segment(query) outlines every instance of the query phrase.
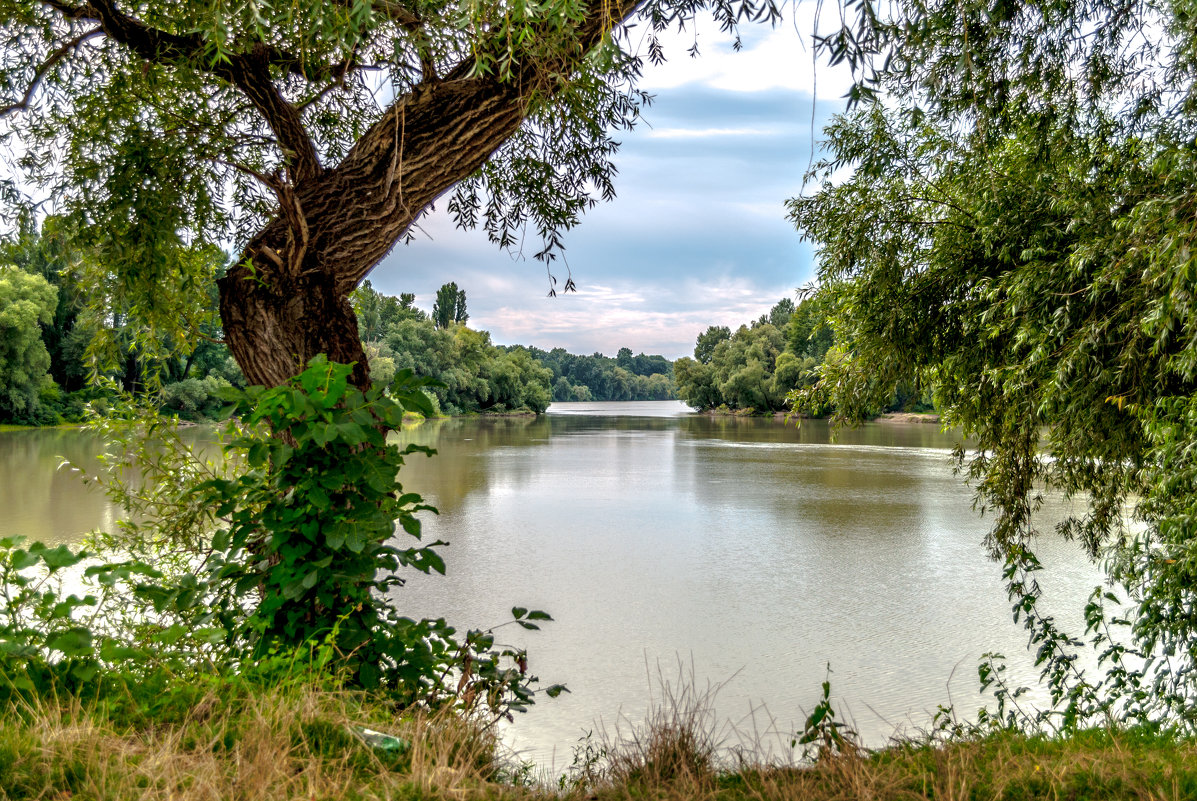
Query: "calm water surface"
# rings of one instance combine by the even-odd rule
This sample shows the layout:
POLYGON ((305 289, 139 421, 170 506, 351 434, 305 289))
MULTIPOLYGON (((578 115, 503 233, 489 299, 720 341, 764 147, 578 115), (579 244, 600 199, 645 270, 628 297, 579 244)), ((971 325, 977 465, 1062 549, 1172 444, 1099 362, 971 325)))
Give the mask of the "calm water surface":
MULTIPOLYGON (((404 440, 438 448, 436 458, 412 457, 402 476, 406 489, 422 492, 441 514, 425 520, 425 537, 446 539, 447 577, 413 576, 400 592, 405 614, 445 617, 460 628, 491 626, 509 620, 512 605, 544 609, 557 619, 538 633, 505 628, 501 639, 529 648, 533 670, 548 683, 565 682, 572 691, 519 717, 507 736, 515 747, 545 767, 569 765, 572 747, 586 730, 640 721, 662 675, 676 680, 679 661, 700 684, 723 683, 715 702, 717 714, 741 730, 794 731, 814 704, 830 664, 833 697, 870 743, 879 744, 899 727, 927 726, 938 704, 952 702, 965 715, 977 709, 976 663, 985 650, 1005 652, 1018 681, 1034 679, 1022 629, 1011 622, 998 566, 987 560, 981 542, 988 523, 972 511, 970 492, 952 472, 950 451, 957 441, 933 425, 880 423, 841 433, 833 444, 823 423, 807 421, 799 428, 769 420, 693 416, 680 402, 555 404, 540 418, 434 420, 403 432, 404 440)), ((86 463, 99 446, 79 431, 0 433, 0 534, 23 533, 51 541, 68 541, 114 517, 104 500, 56 468, 62 455, 86 463)), ((1079 632, 1080 609, 1101 574, 1070 544, 1045 540, 1040 546, 1048 608, 1079 632)))

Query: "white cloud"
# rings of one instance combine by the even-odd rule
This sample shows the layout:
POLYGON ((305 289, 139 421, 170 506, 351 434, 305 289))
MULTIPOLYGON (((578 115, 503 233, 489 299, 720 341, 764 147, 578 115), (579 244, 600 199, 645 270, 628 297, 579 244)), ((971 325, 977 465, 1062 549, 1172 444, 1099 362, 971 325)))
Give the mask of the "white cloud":
MULTIPOLYGON (((684 31, 673 30, 659 35, 668 60, 662 65, 647 65, 642 86, 650 91, 674 89, 681 86, 698 84, 727 91, 748 92, 775 89, 799 90, 827 98, 842 96, 851 85, 851 74, 843 65, 832 67, 816 61, 811 36, 816 31, 815 4, 803 3, 775 28, 748 23, 741 26, 740 33, 743 47, 738 53, 731 47, 735 37, 721 31, 708 14, 684 31), (700 54, 695 58, 688 55, 687 49, 696 43, 700 54)), ((817 28, 824 33, 837 21, 824 17, 817 28)))
MULTIPOLYGON (((803 173, 812 155, 810 54, 789 22, 776 30, 745 24, 743 53, 731 53, 730 40, 707 21, 698 29, 703 56, 693 60, 685 55, 686 35, 668 42, 670 61, 662 67, 646 65, 644 87, 660 96, 646 114, 648 125, 619 135, 624 145, 618 158, 617 200, 588 211, 580 227, 565 234, 566 256, 580 291, 548 299, 550 283, 543 265, 530 259, 537 244, 531 236, 521 260, 489 245, 482 231, 456 231, 443 208, 421 224, 433 241, 418 232, 413 246, 397 248, 373 277, 376 288, 389 293, 415 292, 419 306, 430 309, 437 286, 451 280, 467 291, 471 326, 490 331, 495 342, 613 355, 621 346, 674 358, 692 354, 695 338, 710 325, 737 327, 760 316, 812 277, 812 252, 785 218, 783 200, 801 191, 803 173)), ((820 68, 818 97, 829 100, 843 92, 828 81, 832 70, 820 68)), ((559 294, 568 269, 558 261, 552 268, 559 294)), ((823 119, 830 107, 816 109, 823 119)))
POLYGON ((780 298, 793 294, 792 287, 761 287, 744 277, 730 274, 711 280, 686 279, 675 284, 652 283, 599 285, 538 303, 514 302, 471 314, 471 322, 492 332, 497 343, 535 345, 543 348, 564 347, 571 352, 587 354, 597 351, 612 355, 621 347, 629 347, 635 352, 659 353, 671 359, 692 354, 695 338, 710 325, 726 325, 733 329, 766 313, 780 298))

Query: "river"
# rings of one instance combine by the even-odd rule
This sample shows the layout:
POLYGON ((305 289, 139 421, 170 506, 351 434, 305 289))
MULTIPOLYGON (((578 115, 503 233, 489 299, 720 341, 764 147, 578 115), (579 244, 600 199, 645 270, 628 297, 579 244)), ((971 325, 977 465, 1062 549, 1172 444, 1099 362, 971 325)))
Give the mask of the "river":
MULTIPOLYGON (((405 614, 445 617, 458 628, 491 626, 508 620, 513 605, 546 610, 556 619, 537 633, 504 627, 499 640, 528 647, 532 671, 548 683, 564 682, 572 692, 540 703, 508 728, 506 738, 521 754, 549 770, 567 767, 573 747, 586 732, 638 723, 665 679, 718 687, 713 707, 730 745, 743 738, 783 749, 817 699, 829 667, 833 701, 870 744, 880 744, 896 730, 927 727, 938 705, 952 702, 964 718, 978 707, 976 664, 986 650, 1006 653, 1015 684, 1035 680, 1023 630, 1012 622, 998 566, 987 559, 981 542, 989 523, 972 510, 970 491, 952 471, 953 436, 925 423, 874 423, 832 437, 825 423, 697 416, 678 402, 555 404, 540 418, 437 419, 403 431, 403 440, 437 448, 437 457, 412 456, 400 478, 441 512, 425 519, 425 538, 446 540, 447 577, 414 575, 399 592, 405 614)), ((0 432, 0 536, 21 533, 53 542, 72 541, 91 526, 110 525, 116 514, 103 498, 57 467, 63 456, 89 465, 100 445, 81 431, 0 432)), ((1101 574, 1074 545, 1046 538, 1039 544, 1047 606, 1070 630, 1081 633, 1080 609, 1101 574)))

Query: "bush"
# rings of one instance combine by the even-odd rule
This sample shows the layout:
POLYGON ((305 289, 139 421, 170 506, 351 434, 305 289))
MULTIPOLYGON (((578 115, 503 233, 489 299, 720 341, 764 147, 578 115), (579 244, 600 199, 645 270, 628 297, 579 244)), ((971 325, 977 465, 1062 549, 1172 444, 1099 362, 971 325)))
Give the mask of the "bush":
POLYGON ((187 378, 182 381, 163 386, 159 395, 159 403, 162 410, 190 421, 215 419, 219 414, 224 403, 221 396, 221 391, 231 386, 228 381, 216 375, 210 375, 204 378, 187 378))
MULTIPOLYGON (((0 662, 0 683, 30 694, 58 681, 89 682, 104 674, 143 675, 158 665, 177 673, 207 671, 270 674, 272 665, 311 663, 338 671, 352 686, 383 689, 400 704, 452 705, 508 718, 531 703, 537 678, 527 672, 525 652, 496 644, 492 631, 472 630, 461 636, 443 620, 413 620, 398 613, 392 591, 403 584, 400 568, 444 572, 437 542, 406 545, 395 539, 397 531, 420 540, 419 511, 436 512, 413 493, 404 493, 396 478, 406 456, 433 451, 414 444, 402 450, 386 440, 390 429, 400 427, 405 409, 434 414, 421 381, 405 370, 392 385, 393 399, 378 385, 364 393, 347 384, 352 367, 319 360, 285 386, 222 391, 237 415, 225 433, 223 461, 210 461, 178 437, 174 426, 157 416, 127 418, 136 425, 118 428, 116 410, 96 426, 120 442, 108 493, 131 515, 118 534, 98 538, 125 561, 104 564, 94 554, 0 540, 0 662), (83 597, 62 592, 50 579, 74 570, 93 591, 83 597)), ((549 615, 516 607, 512 623, 532 630, 549 615)))

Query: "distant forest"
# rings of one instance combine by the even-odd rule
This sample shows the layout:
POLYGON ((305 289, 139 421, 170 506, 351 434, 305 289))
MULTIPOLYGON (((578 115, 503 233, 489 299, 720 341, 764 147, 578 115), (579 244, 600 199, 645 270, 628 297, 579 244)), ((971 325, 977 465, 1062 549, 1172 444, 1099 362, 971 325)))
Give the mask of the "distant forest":
POLYGON ((373 377, 385 382, 399 370, 410 367, 417 375, 432 377, 446 385, 432 389, 442 413, 504 412, 524 409, 542 413, 551 401, 621 400, 655 400, 675 398, 671 363, 662 356, 633 355, 630 349, 622 348, 614 358, 598 353, 588 356, 570 354, 560 347, 547 351, 534 347, 493 345, 489 332, 469 329, 466 292, 452 283, 441 287, 431 316, 414 306, 415 295, 388 296, 377 292, 368 280, 355 292, 354 302, 373 377))
POLYGON ((550 369, 553 375, 552 396, 554 401, 606 401, 669 400, 677 397, 673 376, 673 364, 661 355, 633 354, 629 348, 623 346, 613 358, 597 352, 588 356, 570 354, 560 347, 547 352, 531 346, 527 351, 542 364, 550 369))
MULTIPOLYGON (((198 318, 195 341, 182 344, 159 338, 153 353, 134 343, 153 340, 130 329, 127 310, 112 307, 99 314, 88 305, 91 273, 57 242, 52 218, 40 232, 30 229, 0 243, 0 423, 45 425, 82 420, 87 403, 106 404, 117 391, 153 396, 164 412, 195 421, 215 418, 222 408, 221 388, 245 385, 242 373, 221 340, 215 288, 210 288, 208 309, 198 318)), ((428 389, 435 407, 444 414, 543 412, 552 400, 658 400, 676 397, 672 364, 662 356, 636 355, 624 347, 614 356, 569 354, 565 350, 493 345, 489 332, 469 328, 466 292, 452 282, 440 287, 430 314, 414 306, 415 295, 386 296, 365 282, 352 299, 374 380, 386 383, 404 367, 444 384, 428 389)), ((214 248, 203 256, 221 263, 225 255, 214 248)))

